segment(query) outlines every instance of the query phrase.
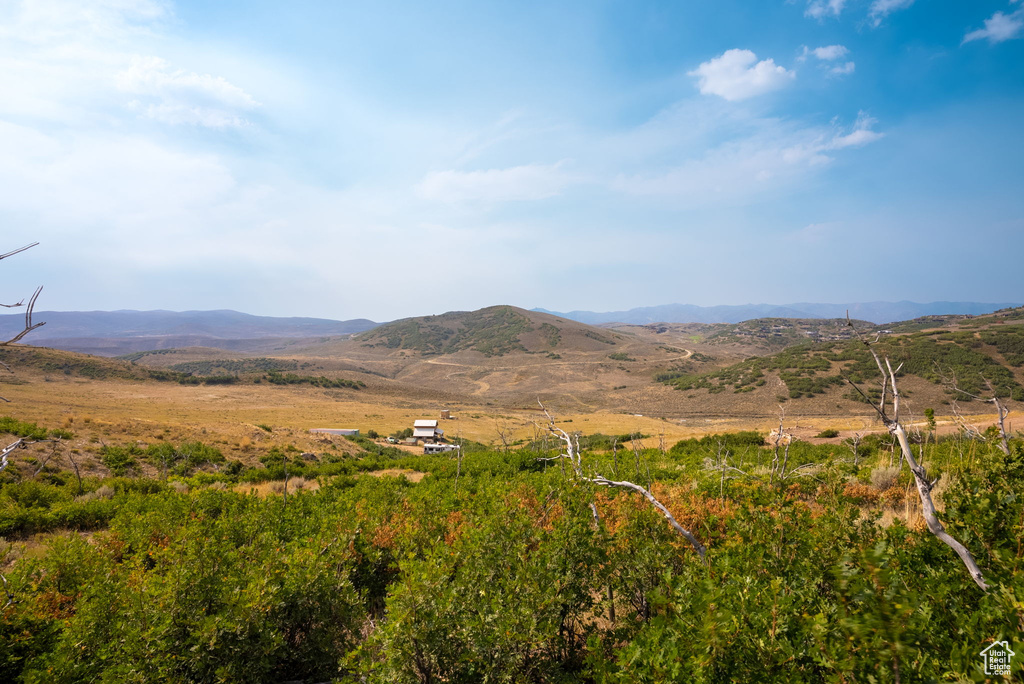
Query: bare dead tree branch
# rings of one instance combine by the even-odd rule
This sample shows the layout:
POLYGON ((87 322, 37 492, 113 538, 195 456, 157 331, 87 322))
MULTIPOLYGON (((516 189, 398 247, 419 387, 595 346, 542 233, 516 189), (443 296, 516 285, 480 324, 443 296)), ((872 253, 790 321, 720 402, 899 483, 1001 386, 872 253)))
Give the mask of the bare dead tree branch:
POLYGON ((60 443, 59 438, 54 440, 46 440, 48 441, 52 441, 52 447, 50 452, 41 462, 34 472, 32 476, 33 479, 37 477, 45 467, 47 464, 57 453, 60 443))
POLYGON ((0 471, 1 471, 8 467, 9 463, 8 455, 18 448, 25 448, 26 446, 24 439, 19 439, 1 450, 0 451, 0 471))
POLYGON ((676 531, 690 542, 702 560, 705 560, 706 548, 697 540, 695 536, 679 524, 669 510, 644 487, 628 481, 612 481, 600 475, 590 480, 596 485, 631 489, 643 495, 654 507, 658 509, 676 531))
POLYGON ((854 458, 854 465, 855 467, 859 466, 859 454, 860 456, 859 448, 863 435, 860 433, 854 433, 852 437, 849 439, 850 445, 854 458))
POLYGON ((774 483, 777 477, 780 482, 785 478, 785 473, 788 462, 789 452, 792 439, 792 433, 787 433, 784 429, 785 410, 780 404, 780 421, 778 429, 768 436, 770 437, 774 436, 773 449, 773 457, 769 482, 770 484, 774 483), (784 460, 780 465, 779 452, 780 444, 785 444, 784 460))
MULTIPOLYGON (((5 341, 0 341, 0 347, 18 342, 29 333, 45 324, 45 322, 33 323, 32 317, 37 300, 43 288, 40 286, 35 291, 30 298, 26 308, 25 323, 23 329, 11 338, 5 341)), ((1 255, 0 260, 1 260, 25 251, 37 245, 39 243, 33 243, 1 255)), ((7 308, 15 308, 24 305, 24 299, 14 304, 7 304, 1 305, 7 308)))
MULTIPOLYGON (((997 423, 1000 439, 997 446, 1006 456, 1010 454, 1005 420, 1010 412, 998 395, 997 391, 988 378, 981 376, 989 391, 989 396, 984 396, 971 393, 959 388, 955 375, 951 378, 943 377, 943 381, 947 388, 975 400, 993 404, 997 413, 997 423)), ((972 437, 983 440, 984 436, 977 427, 969 425, 960 413, 958 404, 954 400, 952 404, 954 408, 954 413, 959 423, 972 437)))
MULTIPOLYGON (((540 400, 537 401, 548 420, 547 430, 561 441, 565 451, 559 458, 570 463, 576 480, 602 486, 624 488, 632 490, 641 494, 665 516, 671 526, 689 542, 697 552, 702 561, 705 561, 706 549, 697 539, 694 535, 680 525, 664 505, 646 488, 631 482, 610 480, 600 475, 588 477, 584 474, 579 446, 579 436, 575 434, 575 439, 564 430, 556 425, 554 419, 540 400)), ((591 510, 596 515, 596 507, 592 506, 591 510)))
POLYGON ((910 446, 906 431, 900 419, 900 397, 896 377, 901 365, 894 369, 888 358, 882 359, 871 345, 862 338, 850 320, 847 313, 847 323, 854 331, 870 352, 882 376, 882 397, 877 410, 885 426, 898 442, 903 456, 906 460, 915 480, 922 506, 922 514, 929 530, 934 536, 947 545, 958 555, 976 584, 984 591, 989 590, 983 575, 970 552, 964 545, 947 533, 938 518, 931 494, 933 483, 929 480, 925 469, 917 461, 910 446), (891 392, 892 400, 887 403, 887 396, 891 392), (891 405, 891 415, 887 411, 891 405))
POLYGON ((0 260, 2 260, 9 257, 27 250, 39 244, 37 241, 28 245, 19 248, 1 255, 0 256, 0 260))

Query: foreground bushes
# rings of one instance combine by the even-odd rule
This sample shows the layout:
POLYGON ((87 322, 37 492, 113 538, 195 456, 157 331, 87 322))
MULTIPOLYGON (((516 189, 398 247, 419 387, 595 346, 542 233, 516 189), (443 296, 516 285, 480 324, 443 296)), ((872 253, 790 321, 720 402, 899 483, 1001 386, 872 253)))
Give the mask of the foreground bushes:
MULTIPOLYGON (((55 539, 43 557, 20 559, 6 574, 17 602, 4 609, 0 635, 0 681, 184 681, 561 682, 894 681, 982 680, 977 653, 995 639, 1020 645, 1024 636, 1024 471, 1018 443, 1013 457, 980 452, 973 468, 949 473, 952 482, 944 494, 946 527, 971 548, 993 589, 982 595, 951 551, 924 530, 864 514, 847 492, 852 482, 840 463, 804 486, 773 487, 753 479, 730 483, 720 496, 718 480, 687 470, 710 445, 693 444, 667 456, 644 454, 654 472, 687 474, 654 489, 659 497, 709 548, 706 566, 644 501, 629 492, 598 490, 564 479, 557 465, 544 467, 529 453, 473 455, 460 464, 446 457, 413 457, 406 465, 433 473, 417 485, 400 478, 352 477, 370 463, 338 463, 344 473, 323 481, 320 491, 262 499, 225 490, 175 491, 158 481, 117 480, 111 497, 76 502, 70 494, 24 484, 0 490, 7 506, 53 516, 65 506, 90 505, 108 513, 109 527, 86 540, 75 534, 55 539)), ((596 460, 600 468, 616 468, 612 455, 596 460)), ((816 447, 803 455, 817 460, 830 452, 816 447)), ((862 479, 885 461, 873 458, 862 479)), ((757 448, 743 440, 733 448, 757 448)))

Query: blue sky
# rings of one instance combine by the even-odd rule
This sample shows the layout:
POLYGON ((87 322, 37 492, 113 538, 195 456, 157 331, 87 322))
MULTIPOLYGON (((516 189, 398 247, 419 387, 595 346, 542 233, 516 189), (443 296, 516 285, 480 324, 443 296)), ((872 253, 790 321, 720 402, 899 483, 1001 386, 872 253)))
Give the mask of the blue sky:
POLYGON ((44 284, 40 310, 232 308, 256 314, 384 319, 506 303, 529 308, 611 310, 666 303, 719 304, 901 300, 1024 301, 1024 133, 1024 0, 793 0, 674 2, 210 2, 146 0, 0 1, 0 252, 37 240, 41 245, 1 264, 3 300, 19 299, 44 284))

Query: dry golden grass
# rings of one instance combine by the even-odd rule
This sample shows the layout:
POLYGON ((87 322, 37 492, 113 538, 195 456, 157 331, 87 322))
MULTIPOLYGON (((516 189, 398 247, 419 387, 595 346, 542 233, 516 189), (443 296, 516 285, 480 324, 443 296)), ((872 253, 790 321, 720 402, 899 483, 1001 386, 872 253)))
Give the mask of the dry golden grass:
MULTIPOLYGON (((341 455, 359 452, 358 447, 342 437, 309 433, 310 428, 329 427, 358 428, 364 436, 370 429, 385 435, 411 426, 415 419, 439 417, 441 409, 451 409, 454 418, 440 422, 449 439, 460 437, 491 445, 500 445, 499 430, 511 441, 530 441, 544 434, 546 421, 534 398, 521 397, 503 404, 464 395, 457 402, 416 392, 410 395, 401 393, 398 386, 370 387, 361 391, 261 384, 198 386, 128 380, 91 380, 46 374, 28 369, 16 369, 18 384, 3 383, 2 394, 11 400, 2 413, 47 427, 61 427, 76 433, 69 445, 86 474, 103 472, 95 457, 103 444, 136 444, 143 446, 160 441, 180 442, 198 440, 219 448, 227 457, 252 463, 269 448, 293 446, 304 452, 341 455), (271 426, 270 433, 256 425, 271 426)), ((669 447, 680 439, 740 430, 768 431, 779 424, 776 415, 727 418, 668 411, 655 416, 594 405, 579 396, 570 394, 545 397, 546 404, 564 429, 586 433, 623 434, 638 431, 651 436, 643 441, 645 447, 669 447)), ((871 415, 831 416, 805 415, 787 404, 786 426, 799 438, 814 441, 838 441, 855 433, 880 432, 881 427, 871 415), (826 427, 841 431, 836 440, 816 440, 812 437, 826 427)), ((660 395, 677 396, 682 394, 662 385, 650 389, 652 403, 660 395)), ((992 414, 967 418, 982 427, 992 422, 992 414)))
POLYGON ((427 474, 427 473, 405 469, 395 468, 367 472, 366 475, 377 477, 394 477, 403 476, 411 482, 420 482, 427 474))

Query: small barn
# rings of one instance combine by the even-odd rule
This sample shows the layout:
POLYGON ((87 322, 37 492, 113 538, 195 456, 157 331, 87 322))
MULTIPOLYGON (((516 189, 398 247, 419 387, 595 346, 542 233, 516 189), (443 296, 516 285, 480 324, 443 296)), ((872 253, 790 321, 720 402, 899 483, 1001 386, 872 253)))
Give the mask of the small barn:
POLYGON ((433 443, 443 438, 444 431, 438 427, 438 420, 414 420, 413 433, 413 438, 417 440, 422 440, 426 443, 433 443))

